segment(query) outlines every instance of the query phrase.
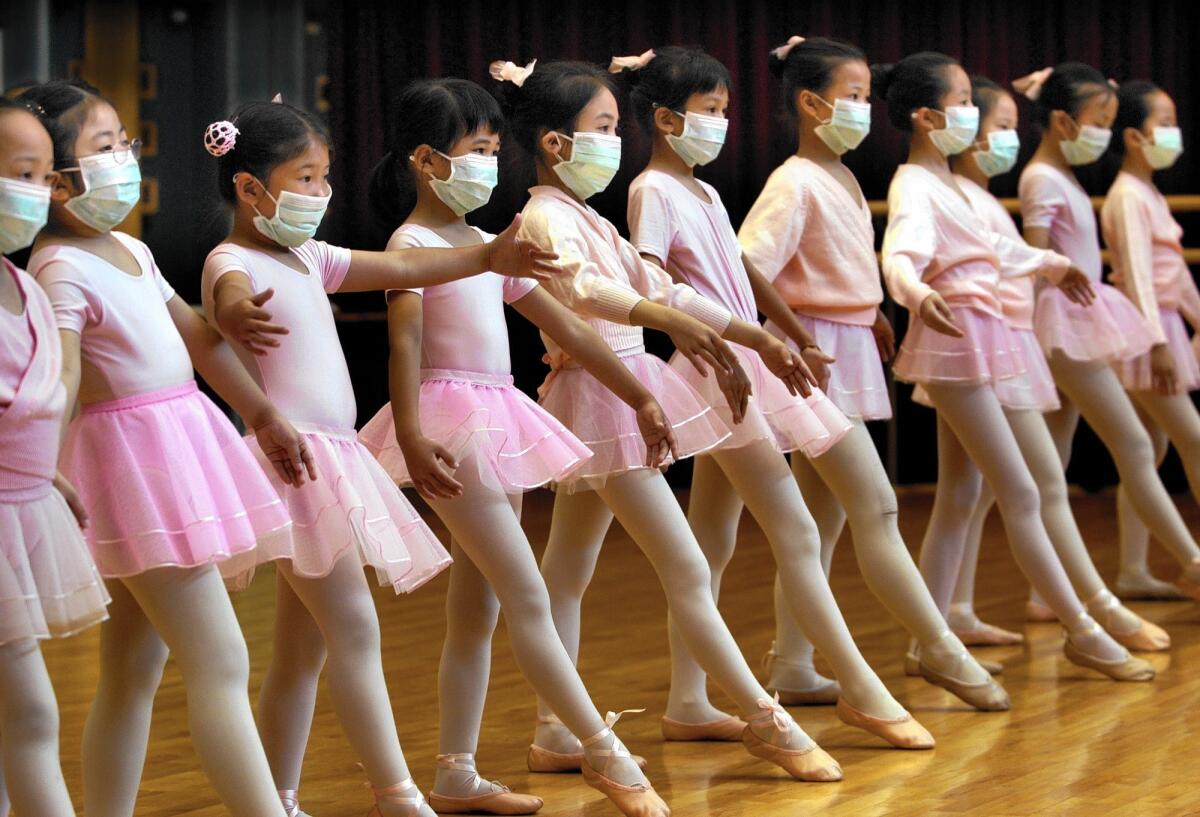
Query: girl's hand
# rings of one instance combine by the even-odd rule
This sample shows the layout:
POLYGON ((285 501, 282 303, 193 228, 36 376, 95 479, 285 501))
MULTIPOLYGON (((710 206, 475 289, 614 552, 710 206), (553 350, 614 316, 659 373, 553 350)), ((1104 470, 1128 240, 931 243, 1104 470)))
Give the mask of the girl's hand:
POLYGON ((81 529, 86 528, 89 520, 87 511, 73 486, 61 472, 57 472, 53 480, 53 486, 63 497, 81 529))
POLYGON ((1162 395, 1172 395, 1176 393, 1176 368, 1168 346, 1164 344, 1158 344, 1151 348, 1150 353, 1152 380, 1154 391, 1162 395))
POLYGON ((462 494, 462 484, 453 477, 458 464, 447 448, 422 435, 416 435, 399 442, 408 471, 416 489, 426 499, 454 499, 462 494))
POLYGON ((709 364, 716 370, 732 373, 739 364, 733 351, 717 332, 701 322, 681 312, 674 312, 671 316, 671 324, 667 332, 675 346, 702 376, 707 376, 707 369, 704 364, 709 364))
POLYGON ((674 434, 659 403, 651 397, 636 410, 637 422, 647 449, 646 467, 658 469, 662 467, 669 458, 678 459, 674 434))
POLYGON ((1083 306, 1090 306, 1095 300, 1095 291, 1089 278, 1079 268, 1071 267, 1057 285, 1070 301, 1083 306))
POLYGON ((924 323, 937 332, 953 337, 962 337, 963 333, 954 322, 952 312, 942 297, 936 293, 931 293, 920 305, 919 316, 924 323))
POLYGON ((837 359, 826 353, 814 343, 802 348, 800 352, 801 357, 808 366, 815 380, 816 385, 823 390, 826 390, 831 376, 830 364, 835 363, 837 359))
POLYGON ((518 213, 507 229, 499 235, 488 246, 488 269, 501 275, 531 278, 544 282, 564 273, 554 262, 558 259, 557 253, 539 248, 534 242, 516 237, 523 217, 518 213))
POLYGON ((305 482, 305 478, 315 481, 318 477, 315 462, 305 440, 285 418, 275 410, 262 422, 253 429, 259 446, 279 475, 288 484, 299 489, 305 482))
POLYGON ((732 414, 733 423, 739 424, 743 421, 751 392, 751 384, 739 362, 734 372, 730 373, 722 370, 716 370, 715 375, 718 386, 726 399, 732 414))
POLYGON ((287 327, 271 323, 272 314, 262 307, 273 295, 275 290, 269 288, 246 298, 241 299, 218 311, 216 317, 219 329, 225 337, 240 344, 255 355, 265 356, 271 348, 277 348, 281 343, 271 335, 285 335, 289 333, 287 327))
POLYGON ((794 351, 765 330, 761 330, 755 349, 770 372, 784 382, 791 394, 807 397, 812 394, 812 386, 817 384, 817 380, 802 356, 794 351))
POLYGON ((877 308, 876 319, 871 328, 882 362, 887 363, 891 361, 895 355, 895 334, 892 325, 882 310, 877 308))

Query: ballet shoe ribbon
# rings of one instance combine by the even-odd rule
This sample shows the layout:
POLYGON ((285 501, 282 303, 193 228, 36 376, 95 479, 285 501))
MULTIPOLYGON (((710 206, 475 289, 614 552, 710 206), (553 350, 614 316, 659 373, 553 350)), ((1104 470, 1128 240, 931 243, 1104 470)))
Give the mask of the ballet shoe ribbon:
POLYGON ((644 708, 637 708, 635 709, 626 709, 618 712, 608 711, 604 719, 605 724, 610 730, 625 714, 640 714, 646 711, 644 708))
POLYGON ((756 705, 760 711, 757 715, 751 716, 750 720, 757 722, 764 722, 769 719, 779 732, 786 732, 789 728, 792 721, 791 717, 779 702, 779 694, 777 691, 773 700, 762 698, 756 700, 756 705))

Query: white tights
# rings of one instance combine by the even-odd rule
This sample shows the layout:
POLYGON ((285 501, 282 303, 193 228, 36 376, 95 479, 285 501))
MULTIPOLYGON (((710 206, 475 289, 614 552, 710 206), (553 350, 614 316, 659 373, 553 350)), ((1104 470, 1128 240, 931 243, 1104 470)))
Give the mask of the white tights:
MULTIPOLYGON (((153 702, 170 648, 178 662, 186 689, 189 726, 194 747, 211 785, 233 817, 259 817, 284 814, 255 725, 248 697, 249 663, 246 646, 229 598, 215 566, 188 569, 161 568, 108 584, 112 600, 109 619, 101 625, 100 681, 86 725, 83 740, 84 812, 90 817, 130 817, 133 813, 147 748, 153 702)), ((186 798, 181 798, 178 810, 186 810, 186 798)))
POLYGON ((59 721, 56 697, 37 641, 29 639, 0 645, 0 757, 3 761, 3 773, 0 777, 0 817, 8 817, 10 794, 18 814, 42 817, 74 817, 75 813, 63 776, 59 760, 59 721), (4 791, 4 779, 12 781, 11 791, 4 791))

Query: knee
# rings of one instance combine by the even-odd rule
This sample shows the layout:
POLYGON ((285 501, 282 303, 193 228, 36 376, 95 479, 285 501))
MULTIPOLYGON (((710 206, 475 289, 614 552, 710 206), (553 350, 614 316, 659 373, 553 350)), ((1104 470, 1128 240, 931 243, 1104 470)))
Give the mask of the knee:
POLYGON ((689 598, 696 594, 701 594, 711 601, 712 595, 711 585, 712 579, 712 571, 699 552, 680 559, 665 568, 660 577, 668 596, 676 599, 689 598))
POLYGON ((250 666, 247 647, 239 632, 236 636, 212 640, 207 643, 181 646, 177 651, 177 658, 184 681, 191 694, 203 694, 202 690, 218 687, 234 687, 246 689, 249 683, 250 666))
POLYGON ((26 745, 44 745, 57 742, 59 734, 59 713, 53 694, 41 694, 24 697, 20 702, 14 701, 8 706, 2 728, 6 739, 26 745))
MULTIPOLYGON (((1154 442, 1150 434, 1145 429, 1139 428, 1136 432, 1129 435, 1121 443, 1120 452, 1129 464, 1137 466, 1148 466, 1154 468, 1159 460, 1154 442)), ((1165 440, 1162 451, 1165 457, 1165 440)))
POLYGON ((325 632, 325 639, 330 653, 343 658, 351 658, 357 656, 378 656, 381 651, 381 639, 380 626, 373 606, 367 604, 357 609, 343 611, 325 632))
POLYGON ((143 637, 123 640, 118 644, 113 644, 107 638, 101 661, 102 678, 110 682, 107 687, 124 695, 148 695, 152 697, 158 688, 169 654, 168 647, 151 631, 143 637))
POLYGON ((1004 486, 1003 495, 997 491, 997 503, 1002 505, 1004 512, 1018 517, 1038 519, 1041 513, 1041 499, 1038 489, 1031 476, 1025 474, 1010 481, 1004 486))
POLYGON ((499 601, 494 597, 484 599, 478 599, 475 604, 467 607, 457 606, 452 610, 448 610, 446 640, 480 641, 491 639, 497 625, 500 608, 499 601))
MULTIPOLYGON (((936 501, 940 504, 944 504, 960 518, 968 518, 982 497, 982 477, 977 472, 969 476, 957 478, 951 480, 939 479, 936 490, 936 501)), ((892 506, 895 507, 896 503, 894 492, 892 492, 892 506)))
POLYGON ((559 565, 553 570, 543 570, 543 576, 545 588, 552 603, 556 605, 563 604, 576 604, 580 603, 590 584, 593 572, 589 566, 581 562, 577 562, 568 569, 564 569, 565 565, 559 565))

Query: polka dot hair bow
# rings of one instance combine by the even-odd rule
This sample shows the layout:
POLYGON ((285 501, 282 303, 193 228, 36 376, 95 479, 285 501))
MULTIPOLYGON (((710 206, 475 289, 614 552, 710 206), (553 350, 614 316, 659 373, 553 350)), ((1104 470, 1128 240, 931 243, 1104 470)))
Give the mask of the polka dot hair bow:
POLYGON ((204 145, 207 151, 214 157, 219 157, 224 155, 234 148, 239 131, 231 121, 219 121, 211 124, 206 128, 204 135, 204 145))

